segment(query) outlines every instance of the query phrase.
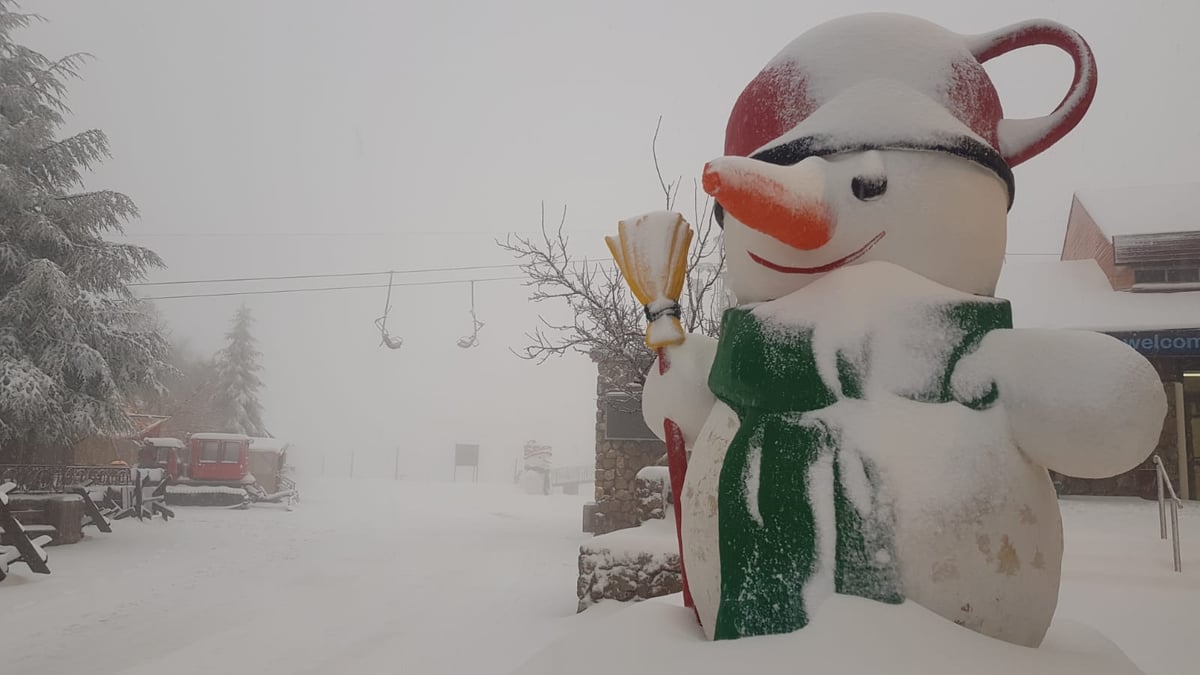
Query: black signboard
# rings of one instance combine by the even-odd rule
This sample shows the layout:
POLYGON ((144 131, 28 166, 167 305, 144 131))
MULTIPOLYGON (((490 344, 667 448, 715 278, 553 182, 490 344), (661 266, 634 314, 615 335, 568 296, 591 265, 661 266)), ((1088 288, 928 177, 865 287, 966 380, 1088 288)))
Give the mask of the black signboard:
POLYGON ((605 396, 603 400, 605 414, 605 440, 657 440, 657 437, 646 424, 643 418, 640 400, 621 393, 610 393, 605 396))
POLYGON ((473 469, 472 475, 472 479, 477 481, 478 476, 479 458, 479 446, 476 444, 456 444, 455 448, 454 465, 454 479, 457 480, 458 467, 469 467, 473 469))

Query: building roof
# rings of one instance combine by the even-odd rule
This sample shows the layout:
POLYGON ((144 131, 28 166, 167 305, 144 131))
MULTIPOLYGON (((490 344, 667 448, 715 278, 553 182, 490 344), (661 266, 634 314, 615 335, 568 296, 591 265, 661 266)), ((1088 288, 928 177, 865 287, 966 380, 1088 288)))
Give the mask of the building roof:
POLYGON ((155 431, 165 422, 169 419, 169 416, 138 413, 126 413, 126 416, 134 430, 132 433, 124 437, 132 440, 136 440, 142 438, 155 431))
POLYGON ((252 437, 250 440, 250 451, 261 452, 269 452, 277 454, 281 454, 287 450, 290 446, 288 442, 281 439, 262 437, 252 437))
POLYGON ((1135 293, 1112 290, 1109 280, 1094 260, 1005 263, 995 295, 1012 301, 1015 328, 1066 328, 1116 332, 1159 329, 1200 328, 1200 292, 1154 293, 1135 293))
POLYGON ((1170 185, 1158 185, 1104 189, 1090 189, 1076 193, 1077 199, 1107 237, 1130 236, 1200 231, 1200 210, 1196 206, 1196 195, 1200 193, 1200 182, 1170 185))
POLYGON ((230 433, 195 433, 189 437, 193 439, 208 440, 225 440, 248 441, 251 439, 247 436, 242 434, 230 433))

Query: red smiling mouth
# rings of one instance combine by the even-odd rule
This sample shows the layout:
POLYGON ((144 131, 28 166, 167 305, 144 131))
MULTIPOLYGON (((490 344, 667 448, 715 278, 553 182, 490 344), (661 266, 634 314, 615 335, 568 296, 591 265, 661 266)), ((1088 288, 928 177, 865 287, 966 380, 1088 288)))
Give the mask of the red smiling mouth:
POLYGON ((791 274, 816 274, 828 272, 853 262, 865 254, 886 235, 886 231, 882 231, 859 249, 843 257, 829 263, 814 267, 792 267, 780 265, 769 261, 762 258, 752 252, 748 252, 749 256, 757 263, 774 271, 791 274))

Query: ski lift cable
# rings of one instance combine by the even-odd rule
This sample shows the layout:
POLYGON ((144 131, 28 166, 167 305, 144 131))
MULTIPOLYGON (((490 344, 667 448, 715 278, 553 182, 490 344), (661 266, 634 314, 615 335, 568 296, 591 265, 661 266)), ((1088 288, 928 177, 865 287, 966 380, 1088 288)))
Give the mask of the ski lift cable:
MULTIPOLYGON (((307 288, 276 289, 270 290, 240 291, 189 294, 158 296, 139 296, 138 300, 159 300, 216 297, 227 297, 253 295, 266 295, 292 293, 317 292, 387 288, 389 284, 367 284, 359 285, 307 288)), ((529 281, 527 276, 510 276, 473 279, 462 279, 396 283, 391 286, 429 286, 478 282, 485 282, 519 280, 529 281)))

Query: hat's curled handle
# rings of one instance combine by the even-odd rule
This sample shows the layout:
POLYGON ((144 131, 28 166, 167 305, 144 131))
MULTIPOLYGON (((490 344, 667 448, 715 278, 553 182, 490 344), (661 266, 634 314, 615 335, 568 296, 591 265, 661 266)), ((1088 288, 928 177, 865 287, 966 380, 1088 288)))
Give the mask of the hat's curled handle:
POLYGON ((1075 127, 1087 111, 1094 97, 1097 83, 1097 74, 1094 56, 1087 42, 1072 29, 1049 20, 1033 20, 1012 25, 992 32, 968 37, 967 46, 977 60, 981 63, 1020 48, 1036 45, 1048 45, 1057 47, 1068 53, 1074 61, 1074 78, 1068 93, 1054 111, 1046 116, 1027 119, 1004 119, 999 122, 997 132, 1001 153, 1010 166, 1015 166, 1047 149, 1075 127))

